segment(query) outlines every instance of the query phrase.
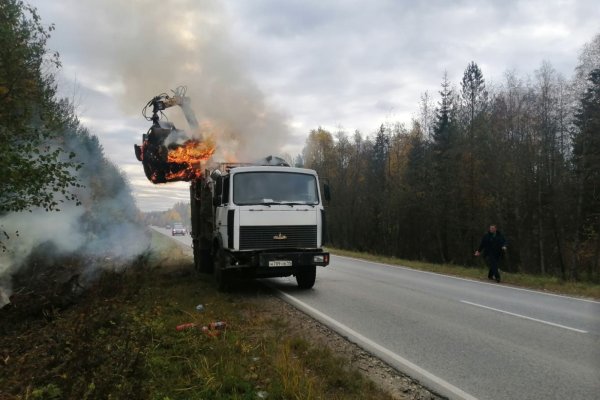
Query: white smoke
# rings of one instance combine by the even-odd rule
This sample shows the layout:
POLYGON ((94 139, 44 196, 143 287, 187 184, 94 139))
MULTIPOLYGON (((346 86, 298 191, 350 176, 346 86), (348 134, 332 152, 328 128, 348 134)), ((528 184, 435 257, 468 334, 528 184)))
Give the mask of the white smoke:
MULTIPOLYGON (((106 81, 119 88, 118 93, 121 108, 134 115, 138 115, 142 105, 154 96, 164 92, 172 96, 170 90, 182 85, 187 86, 187 95, 200 123, 203 135, 213 134, 217 145, 216 159, 228 157, 250 160, 270 154, 280 154, 282 147, 289 142, 290 132, 283 115, 268 104, 265 97, 244 69, 233 40, 230 36, 230 22, 222 2, 217 0, 166 0, 159 3, 143 1, 124 2, 115 0, 78 1, 68 0, 66 6, 87 28, 86 33, 72 39, 79 40, 78 46, 89 50, 90 64, 104 72, 106 81)), ((167 113, 179 129, 188 129, 181 110, 171 109, 167 113)))
POLYGON ((89 230, 85 223, 85 216, 88 211, 82 206, 69 205, 63 206, 59 212, 47 212, 41 209, 30 212, 11 213, 0 218, 0 227, 9 233, 10 239, 4 241, 8 249, 0 255, 0 309, 9 302, 11 291, 11 276, 26 265, 29 256, 41 246, 52 252, 44 255, 48 260, 67 255, 75 255, 85 260, 85 270, 77 272, 82 274, 84 278, 95 276, 100 269, 108 267, 114 269, 124 268, 138 256, 148 250, 148 237, 143 227, 131 221, 115 219, 116 210, 124 208, 118 197, 113 200, 95 204, 93 212, 98 219, 107 218, 108 225, 95 231, 89 230), (114 262, 106 263, 106 259, 113 259, 114 262))
POLYGON ((79 231, 77 221, 84 211, 82 207, 70 207, 60 212, 47 212, 40 210, 29 212, 12 213, 0 218, 0 225, 16 235, 9 240, 10 250, 0 255, 0 276, 4 275, 9 265, 6 259, 10 259, 12 264, 19 264, 23 262, 33 248, 50 240, 60 249, 66 252, 72 252, 79 248, 84 242, 84 238, 79 231))
POLYGON ((50 213, 40 210, 29 212, 12 213, 0 218, 0 227, 10 233, 11 237, 6 242, 8 249, 0 255, 0 308, 9 302, 10 288, 10 277, 25 261, 33 249, 43 244, 51 242, 62 252, 72 252, 78 249, 84 242, 84 236, 77 230, 77 220, 83 213, 83 208, 70 208, 60 213, 50 213))
POLYGON ((138 220, 138 211, 127 183, 118 169, 105 158, 97 138, 89 135, 85 129, 79 126, 74 126, 59 139, 67 153, 73 151, 76 155, 74 161, 83 164, 82 168, 73 172, 77 176, 82 187, 72 189, 81 204, 66 200, 58 206, 60 211, 48 212, 42 209, 7 214, 0 217, 0 228, 11 236, 3 242, 7 250, 0 254, 0 308, 9 302, 11 291, 11 277, 27 266, 28 258, 34 253, 39 257, 41 252, 49 268, 53 265, 52 261, 64 256, 74 256, 84 263, 83 270, 72 271, 73 274, 81 274, 84 280, 92 279, 102 268, 123 269, 136 258, 148 250, 149 239, 145 229, 138 220))

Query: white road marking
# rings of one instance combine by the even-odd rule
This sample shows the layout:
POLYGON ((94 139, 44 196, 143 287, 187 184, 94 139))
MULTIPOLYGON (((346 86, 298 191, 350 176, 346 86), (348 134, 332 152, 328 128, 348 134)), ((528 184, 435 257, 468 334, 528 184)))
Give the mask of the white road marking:
POLYGON ((600 301, 583 298, 579 298, 565 295, 550 293, 535 290, 503 285, 500 286, 496 283, 490 283, 472 279, 465 278, 428 271, 411 268, 405 266, 392 264, 388 264, 351 257, 338 255, 331 253, 333 257, 343 258, 383 266, 390 268, 397 268, 427 274, 440 276, 463 281, 471 282, 514 290, 527 292, 549 296, 558 297, 579 301, 591 303, 600 304, 600 301))
POLYGON ((373 353, 392 365, 401 366, 400 370, 417 379, 435 391, 452 399, 477 400, 475 397, 454 386, 449 383, 407 360, 388 349, 371 340, 336 320, 312 307, 298 299, 276 288, 268 282, 264 281, 269 286, 290 302, 303 311, 324 323, 328 326, 370 352, 373 353))
POLYGON ((583 330, 562 325, 551 322, 538 319, 518 314, 494 308, 471 302, 463 300, 460 300, 460 302, 474 306, 495 311, 498 312, 517 317, 537 322, 557 327, 573 331, 580 333, 588 333, 588 331, 583 330))

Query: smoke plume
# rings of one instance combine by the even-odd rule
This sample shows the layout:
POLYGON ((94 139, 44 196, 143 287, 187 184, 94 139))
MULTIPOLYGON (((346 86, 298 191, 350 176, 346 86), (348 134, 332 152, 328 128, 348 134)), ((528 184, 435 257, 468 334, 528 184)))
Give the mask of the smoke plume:
POLYGON ((59 139, 67 154, 72 150, 76 155, 75 162, 83 164, 80 170, 74 171, 82 187, 73 189, 81 205, 69 200, 59 205, 60 211, 48 212, 42 209, 6 214, 0 217, 0 228, 11 236, 3 241, 8 249, 0 254, 0 309, 9 302, 12 277, 30 264, 32 254, 42 265, 37 272, 56 277, 56 264, 66 257, 78 260, 71 266, 61 265, 61 272, 65 273, 67 279, 76 274, 81 276, 81 283, 92 279, 102 268, 121 269, 149 249, 149 237, 139 220, 138 211, 126 180, 118 169, 104 157, 102 149, 96 136, 90 136, 86 129, 75 124, 59 139))
MULTIPOLYGON (((82 47, 93 49, 90 53, 99 69, 111 72, 105 79, 118 83, 121 108, 133 114, 138 114, 142 106, 152 97, 182 85, 187 86, 187 92, 204 134, 213 134, 217 145, 215 159, 232 158, 251 160, 274 153, 278 155, 290 136, 283 115, 269 107, 263 94, 244 70, 229 31, 230 22, 221 2, 216 0, 184 0, 156 2, 136 1, 124 3, 116 0, 104 0, 80 2, 72 0, 71 5, 78 18, 88 18, 86 25, 91 33, 80 37, 82 47), (103 32, 99 36, 93 32, 103 32)), ((168 114, 179 129, 188 129, 181 110, 169 110, 168 114)))

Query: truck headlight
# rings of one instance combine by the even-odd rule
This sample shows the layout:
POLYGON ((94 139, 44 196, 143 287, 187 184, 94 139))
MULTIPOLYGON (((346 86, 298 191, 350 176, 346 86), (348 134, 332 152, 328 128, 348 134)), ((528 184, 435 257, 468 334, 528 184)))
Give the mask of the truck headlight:
POLYGON ((317 263, 321 263, 325 262, 325 258, 324 255, 315 255, 313 259, 314 262, 317 263))

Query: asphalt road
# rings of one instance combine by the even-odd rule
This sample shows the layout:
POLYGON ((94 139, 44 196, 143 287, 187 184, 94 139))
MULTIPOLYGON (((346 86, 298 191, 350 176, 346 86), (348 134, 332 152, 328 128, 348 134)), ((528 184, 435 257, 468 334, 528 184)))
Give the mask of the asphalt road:
MULTIPOLYGON (((284 298, 399 369, 420 380, 428 387, 452 398, 509 399, 600 399, 600 302, 596 302, 515 288, 502 284, 472 281, 333 255, 330 267, 318 269, 316 287, 307 291, 298 290, 294 277, 266 280, 270 285, 281 292, 284 298)), ((176 236, 182 243, 191 244, 191 238, 176 236)))
POLYGON ((510 399, 600 399, 600 303, 520 289, 498 284, 461 279, 342 257, 333 256, 330 266, 318 270, 315 288, 309 291, 298 291, 293 278, 271 279, 272 286, 326 316, 325 322, 397 367, 422 380, 429 387, 453 398, 510 399))
POLYGON ((189 246, 191 248, 192 243, 192 239, 188 232, 184 235, 178 235, 172 236, 171 229, 167 229, 154 226, 151 227, 151 228, 167 236, 169 236, 173 239, 176 240, 181 244, 185 246, 189 246))

